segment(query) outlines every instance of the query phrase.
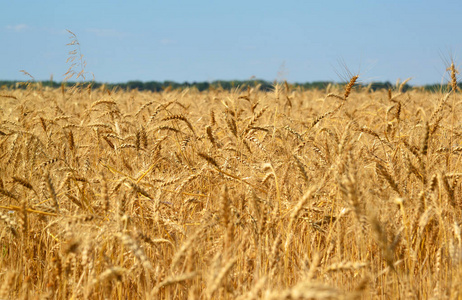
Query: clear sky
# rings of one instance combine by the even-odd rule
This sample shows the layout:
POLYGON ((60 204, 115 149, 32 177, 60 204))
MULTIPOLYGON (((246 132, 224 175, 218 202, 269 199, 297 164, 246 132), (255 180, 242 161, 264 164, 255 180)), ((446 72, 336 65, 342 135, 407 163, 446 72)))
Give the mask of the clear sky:
POLYGON ((440 83, 445 75, 445 62, 453 58, 458 62, 462 49, 461 19, 462 15, 462 1, 395 0, 367 1, 322 0, 312 1, 250 1, 184 1, 174 0, 152 1, 96 1, 0 0, 0 80, 28 80, 19 70, 26 70, 38 80, 48 80, 52 74, 55 81, 61 81, 69 66, 66 62, 70 50, 68 29, 75 33, 81 45, 81 51, 87 63, 85 71, 93 73, 97 82, 125 82, 130 80, 155 81, 173 80, 178 81, 246 80, 252 77, 267 80, 283 79, 292 82, 306 82, 322 80, 341 81, 337 73, 344 74, 343 62, 352 73, 359 72, 363 82, 378 81, 392 81, 413 77, 411 84, 440 83))

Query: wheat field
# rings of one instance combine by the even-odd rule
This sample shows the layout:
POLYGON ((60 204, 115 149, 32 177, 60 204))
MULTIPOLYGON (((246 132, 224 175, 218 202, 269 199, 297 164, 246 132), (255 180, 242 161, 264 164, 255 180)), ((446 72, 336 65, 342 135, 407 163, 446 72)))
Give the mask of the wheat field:
POLYGON ((85 88, 78 85, 53 89, 31 82, 26 89, 0 89, 0 235, 1 239, 0 299, 431 299, 460 299, 462 276, 461 200, 460 192, 462 137, 460 97, 455 80, 439 92, 428 92, 416 88, 403 92, 404 81, 391 90, 374 91, 357 85, 355 75, 346 86, 328 86, 326 90, 302 90, 283 83, 275 84, 273 92, 264 92, 255 87, 244 87, 229 91, 217 88, 201 93, 197 89, 167 90, 159 93, 85 88))

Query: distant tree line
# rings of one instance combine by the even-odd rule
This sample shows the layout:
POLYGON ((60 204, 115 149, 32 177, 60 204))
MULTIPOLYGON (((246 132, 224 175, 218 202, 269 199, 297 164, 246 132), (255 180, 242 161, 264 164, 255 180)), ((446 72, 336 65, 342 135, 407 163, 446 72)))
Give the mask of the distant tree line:
MULTIPOLYGON (((104 85, 108 89, 113 89, 134 90, 159 92, 168 89, 174 89, 195 88, 200 91, 212 89, 218 89, 229 90, 246 87, 257 87, 261 90, 265 91, 269 91, 273 89, 275 82, 271 82, 262 80, 248 80, 244 81, 238 80, 227 81, 221 80, 210 82, 185 82, 181 83, 172 81, 149 81, 145 82, 141 81, 129 81, 125 83, 80 82, 79 84, 85 87, 99 88, 104 85)), ((298 83, 291 83, 290 86, 294 88, 299 88, 307 90, 312 89, 326 89, 329 84, 346 84, 344 83, 337 83, 325 81, 314 81, 316 82, 298 83)), ((396 86, 389 82, 374 82, 367 84, 359 84, 373 91, 384 89, 392 89, 396 86)), ((0 81, 0 87, 5 88, 25 88, 31 81, 26 82, 14 81, 0 81)), ((63 83, 54 81, 42 81, 37 83, 44 87, 58 88, 63 84, 66 86, 72 86, 76 84, 75 82, 67 82, 63 83)), ((445 90, 445 86, 434 84, 421 87, 426 90, 433 91, 445 90)), ((403 91, 410 89, 412 85, 404 84, 403 91)), ((462 89, 462 83, 458 85, 462 89)))

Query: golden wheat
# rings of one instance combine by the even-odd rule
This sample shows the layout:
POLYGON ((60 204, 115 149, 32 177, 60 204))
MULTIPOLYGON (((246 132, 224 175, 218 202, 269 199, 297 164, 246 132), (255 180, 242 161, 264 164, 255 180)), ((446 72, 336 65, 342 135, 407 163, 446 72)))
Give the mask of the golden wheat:
POLYGON ((219 88, 201 92, 194 88, 162 91, 158 93, 85 88, 81 85, 51 89, 32 83, 16 89, 2 89, 0 94, 5 101, 0 114, 0 236, 3 242, 0 278, 0 297, 17 299, 29 297, 63 299, 231 299, 408 298, 412 293, 422 298, 458 298, 458 284, 462 279, 461 248, 461 162, 460 97, 457 82, 457 71, 453 65, 448 70, 451 76, 450 93, 432 93, 417 89, 405 89, 406 80, 389 90, 376 91, 357 86, 358 76, 352 76, 346 86, 330 85, 324 90, 305 90, 285 84, 276 84, 272 92, 261 91, 258 87, 238 88, 229 92, 219 88))

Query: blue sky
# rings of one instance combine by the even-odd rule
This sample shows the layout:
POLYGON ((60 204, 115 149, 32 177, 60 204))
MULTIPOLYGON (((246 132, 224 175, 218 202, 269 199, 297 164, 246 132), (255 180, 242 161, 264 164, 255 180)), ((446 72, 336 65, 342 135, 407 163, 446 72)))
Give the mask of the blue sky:
POLYGON ((307 82, 321 80, 341 81, 338 73, 345 75, 344 63, 352 73, 359 72, 363 82, 378 81, 392 81, 413 77, 411 84, 440 83, 445 75, 446 62, 453 57, 457 63, 462 50, 462 40, 459 28, 462 14, 462 1, 417 1, 411 0, 391 1, 270 1, 177 1, 93 1, 1 0, 0 25, 0 80, 28 80, 19 70, 26 70, 38 80, 48 80, 52 74, 55 81, 61 81, 69 66, 66 61, 72 48, 65 45, 70 42, 68 29, 76 34, 87 64, 85 70, 94 74, 96 82, 124 82, 129 80, 156 81, 172 80, 180 82, 186 81, 243 80, 253 77, 268 80, 287 80, 291 82, 307 82))

